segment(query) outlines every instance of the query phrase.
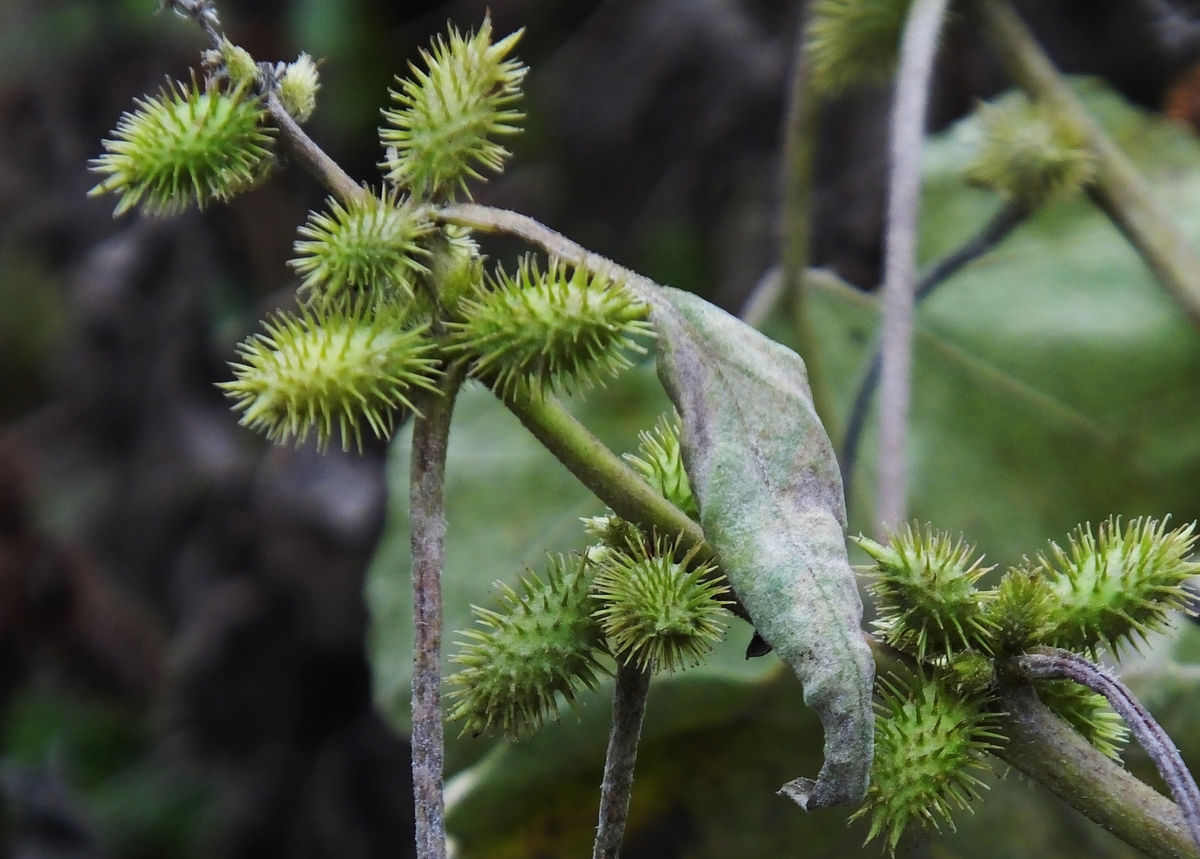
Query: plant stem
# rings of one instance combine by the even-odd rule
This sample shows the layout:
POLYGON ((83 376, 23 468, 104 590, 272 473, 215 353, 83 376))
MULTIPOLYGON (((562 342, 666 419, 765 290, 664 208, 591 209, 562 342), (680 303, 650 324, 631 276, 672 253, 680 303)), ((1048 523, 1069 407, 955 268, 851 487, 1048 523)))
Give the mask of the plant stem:
POLYGON ((418 859, 444 859, 446 852, 443 788, 444 751, 443 724, 440 697, 441 671, 442 607, 441 579, 445 554, 444 480, 447 444, 455 397, 462 378, 462 368, 455 364, 443 375, 439 391, 424 398, 423 413, 414 417, 410 490, 412 571, 414 618, 414 655, 412 699, 412 767, 416 831, 416 852, 418 859))
POLYGON ((1084 133, 1096 162, 1096 175, 1091 188, 1092 196, 1142 257, 1160 284, 1175 300, 1195 325, 1200 325, 1200 259, 1153 196, 1129 160, 1091 117, 1079 100, 1062 79, 1007 0, 977 0, 972 5, 1002 63, 1015 82, 1032 97, 1050 105, 1084 133))
POLYGON ((881 343, 882 361, 880 388, 880 442, 876 521, 886 527, 906 518, 907 426, 910 395, 917 220, 919 209, 921 147, 924 135, 928 87, 947 0, 914 0, 905 24, 891 118, 891 158, 885 251, 885 274, 882 298, 883 314, 881 343))
POLYGON ((1004 692, 997 703, 998 708, 1006 712, 998 728, 1009 740, 995 754, 1049 789, 1093 821, 1136 848, 1157 859, 1200 859, 1200 853, 1192 842, 1185 821, 1176 805, 1102 754, 1077 732, 1047 709, 1038 699, 1031 686, 1022 685, 1004 692))
MULTIPOLYGON (((1019 204, 1010 202, 1001 208, 982 230, 954 251, 933 265, 917 284, 914 293, 914 301, 919 304, 942 284, 965 266, 990 250, 1003 240, 1029 213, 1019 204)), ((856 394, 847 423, 842 445, 841 465, 843 482, 848 494, 856 464, 861 437, 870 403, 878 383, 882 360, 881 353, 877 348, 856 394)))
POLYGON ((601 791, 597 833, 593 851, 593 859, 617 859, 626 827, 638 746, 646 707, 651 672, 629 664, 620 663, 617 670, 613 704, 613 713, 601 791))
POLYGON ((1056 648, 1038 648, 1015 659, 1022 674, 1031 679, 1069 679, 1103 695, 1116 712, 1127 722, 1133 735, 1154 763, 1181 811, 1196 847, 1200 847, 1200 791, 1171 739, 1131 691, 1110 674, 1088 660, 1074 653, 1056 648))
POLYGON ((647 303, 652 303, 660 286, 648 278, 582 246, 533 218, 518 212, 470 203, 454 203, 431 210, 430 215, 435 220, 467 227, 486 233, 500 233, 517 237, 555 257, 579 267, 593 275, 625 284, 647 303))
POLYGON ((812 84, 811 64, 807 48, 807 33, 812 3, 806 3, 796 12, 797 26, 794 38, 791 80, 783 134, 782 171, 782 202, 780 214, 780 258, 784 281, 783 287, 794 330, 803 353, 815 410, 824 420, 831 416, 827 387, 814 334, 805 279, 810 260, 812 236, 812 178, 822 104, 822 100, 812 84))
MULTIPOLYGON (((336 162, 315 143, 285 109, 265 77, 260 74, 259 87, 266 110, 286 150, 297 161, 327 189, 345 204, 360 200, 369 193, 351 178, 336 162)), ((220 51, 225 38, 220 31, 215 5, 211 0, 167 0, 164 5, 168 5, 178 13, 192 18, 205 33, 214 49, 220 51)))
POLYGON ((279 138, 290 155, 297 161, 343 204, 360 201, 368 195, 366 189, 357 183, 326 153, 310 138, 283 107, 275 93, 271 92, 266 95, 265 105, 272 122, 279 133, 279 138))
MULTIPOLYGON (((643 527, 680 535, 683 550, 702 545, 697 561, 713 558, 698 525, 648 486, 643 480, 549 395, 536 402, 527 398, 504 402, 521 421, 580 480, 619 515, 643 527)), ((659 286, 649 279, 575 243, 532 218, 516 212, 467 203, 458 203, 428 210, 431 216, 442 222, 470 227, 479 231, 513 235, 591 273, 629 285, 644 301, 652 301, 659 286)), ((285 112, 273 96, 266 104, 289 152, 318 181, 345 203, 366 194, 285 112)), ((745 610, 735 603, 730 609, 745 619, 745 610)))
MULTIPOLYGON (((678 537, 681 554, 698 549, 694 559, 697 564, 714 558, 699 525, 648 485, 636 472, 597 438, 554 397, 548 394, 539 397, 519 396, 504 400, 505 404, 531 434, 595 495, 620 517, 644 529, 678 537)), ((736 602, 727 607, 735 614, 749 621, 744 608, 736 602)))
POLYGON ((592 492, 619 516, 647 530, 655 529, 665 534, 679 534, 684 551, 700 547, 699 561, 711 559, 712 555, 705 542, 700 526, 648 485, 636 472, 597 438, 554 397, 548 394, 543 396, 519 396, 505 400, 505 404, 529 431, 592 492))

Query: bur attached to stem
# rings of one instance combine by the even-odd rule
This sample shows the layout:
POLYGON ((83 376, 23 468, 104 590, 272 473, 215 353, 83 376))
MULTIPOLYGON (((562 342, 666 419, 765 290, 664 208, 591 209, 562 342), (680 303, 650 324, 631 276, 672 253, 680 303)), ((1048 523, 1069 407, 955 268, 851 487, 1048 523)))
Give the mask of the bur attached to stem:
POLYGON ((657 490, 669 501, 694 520, 699 520, 699 509, 683 464, 680 440, 680 422, 677 414, 671 418, 661 417, 652 430, 639 432, 639 449, 637 454, 625 454, 623 458, 633 466, 651 486, 657 490))
POLYGON ((523 115, 517 108, 527 67, 509 55, 522 35, 522 29, 493 44, 491 20, 486 18, 477 32, 465 36, 452 26, 447 36, 436 40, 430 50, 421 51, 425 69, 410 64, 410 76, 398 79, 399 88, 389 92, 397 107, 383 112, 385 123, 379 134, 386 153, 382 166, 389 181, 420 199, 450 198, 457 190, 467 194, 468 179, 483 180, 483 170, 499 173, 510 153, 496 138, 518 134, 523 115))
POLYGON ((389 436, 398 408, 413 408, 411 396, 414 389, 435 390, 439 363, 422 328, 404 330, 389 315, 375 316, 359 307, 346 311, 305 311, 300 315, 280 314, 264 322, 264 331, 250 337, 238 347, 239 361, 233 365, 235 379, 218 385, 235 401, 234 409, 242 412, 241 422, 278 443, 301 442, 314 435, 319 448, 325 448, 336 432, 340 436, 343 449, 361 448, 363 424, 379 439, 389 436))
POLYGON ((369 196, 343 204, 331 198, 325 213, 311 213, 299 232, 294 248, 298 256, 289 263, 303 278, 298 290, 313 306, 327 306, 347 298, 354 300, 369 297, 373 303, 381 302, 398 305, 413 301, 417 279, 428 272, 427 264, 430 253, 421 242, 433 230, 432 225, 418 215, 414 206, 392 194, 369 196))
POLYGON ((462 667, 449 678, 454 702, 448 719, 462 721, 464 734, 500 733, 515 740, 539 728, 548 717, 557 718, 559 699, 571 704, 583 688, 593 688, 607 671, 598 659, 604 651, 603 634, 593 616, 585 558, 551 557, 544 579, 529 572, 521 581, 520 591, 501 584, 500 610, 472 607, 479 628, 461 632, 460 650, 450 659, 462 667))
POLYGON ((1049 554, 1038 556, 1037 567, 1048 577, 1053 596, 1051 626, 1042 643, 1080 652, 1095 652, 1100 646, 1116 653, 1121 645, 1133 643, 1167 627, 1170 610, 1187 610, 1191 601, 1183 584, 1200 571, 1200 565, 1189 560, 1195 543, 1195 523, 1167 531, 1166 522, 1140 517, 1123 526, 1119 519, 1107 519, 1095 532, 1084 526, 1071 535, 1066 550, 1052 542, 1049 554))
POLYGON ((1119 763, 1121 751, 1129 740, 1129 729, 1121 718, 1112 708, 1104 696, 1070 680, 1044 680, 1034 683, 1039 700, 1073 728, 1106 756, 1119 763))
POLYGON ((1089 146, 1086 133, 1054 107, 1044 102, 1036 102, 1021 94, 1013 94, 993 104, 982 104, 977 112, 982 136, 977 153, 967 171, 969 181, 992 189, 1003 196, 1031 209, 1053 198, 1065 196, 1080 190, 1092 181, 1097 170, 1096 159, 1089 146))
POLYGON ((914 826, 940 831, 943 823, 954 831, 953 812, 968 808, 986 786, 979 774, 989 771, 981 759, 982 753, 998 748, 1000 738, 981 698, 965 698, 947 691, 935 680, 917 677, 907 684, 880 679, 882 699, 877 708, 874 761, 866 801, 851 819, 870 815, 868 842, 882 836, 888 853, 893 855, 904 833, 914 826))
POLYGON ((174 215, 194 204, 202 209, 216 201, 225 201, 262 181, 273 163, 271 130, 264 125, 265 113, 247 81, 224 92, 215 85, 202 86, 194 79, 188 84, 171 82, 154 98, 136 99, 136 110, 123 114, 112 139, 104 140, 105 153, 91 162, 91 169, 105 178, 89 191, 89 196, 112 193, 119 197, 113 216, 118 216, 137 206, 148 215, 174 215))
POLYGON ((279 79, 277 91, 281 103, 289 114, 299 123, 308 122, 316 108, 316 98, 320 85, 316 62, 306 53, 301 53, 297 59, 285 67, 279 79))
POLYGON ((946 534, 907 527, 892 537, 888 546, 863 537, 854 540, 877 561, 871 588, 877 599, 878 620, 874 623, 887 643, 924 660, 927 654, 949 656, 953 651, 974 648, 987 650, 991 621, 982 608, 989 594, 977 590, 975 583, 992 568, 983 566, 981 557, 973 557, 974 548, 960 539, 955 541, 946 534))
POLYGON ((676 549, 670 542, 660 540, 650 546, 641 540, 624 551, 615 549, 601 554, 591 594, 601 605, 595 611, 616 657, 643 670, 675 671, 698 664, 724 634, 728 586, 723 580, 714 580, 715 566, 711 564, 694 564, 694 552, 676 560, 676 549))
POLYGON ((460 301, 458 308, 459 319, 449 322, 455 352, 469 358, 471 374, 493 385, 502 397, 525 389, 537 395, 556 389, 577 390, 594 387, 633 365, 628 353, 645 351, 634 338, 649 335, 648 307, 623 286, 552 259, 544 271, 532 257, 524 257, 513 276, 499 268, 491 281, 460 301))

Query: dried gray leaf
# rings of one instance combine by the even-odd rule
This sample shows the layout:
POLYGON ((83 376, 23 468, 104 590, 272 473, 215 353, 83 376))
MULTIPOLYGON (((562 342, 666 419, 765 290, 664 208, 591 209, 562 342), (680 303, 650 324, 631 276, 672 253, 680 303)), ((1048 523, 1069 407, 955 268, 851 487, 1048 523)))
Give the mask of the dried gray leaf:
POLYGON ((672 288, 651 295, 652 321, 658 333, 658 374, 681 417, 684 463, 701 511, 701 524, 733 588, 759 632, 802 681, 806 703, 816 711, 824 728, 824 762, 817 779, 795 779, 780 790, 806 809, 860 801, 868 785, 873 749, 873 658, 862 633, 862 603, 845 547, 845 505, 839 470, 830 441, 813 408, 805 366, 799 356, 698 297, 672 288))

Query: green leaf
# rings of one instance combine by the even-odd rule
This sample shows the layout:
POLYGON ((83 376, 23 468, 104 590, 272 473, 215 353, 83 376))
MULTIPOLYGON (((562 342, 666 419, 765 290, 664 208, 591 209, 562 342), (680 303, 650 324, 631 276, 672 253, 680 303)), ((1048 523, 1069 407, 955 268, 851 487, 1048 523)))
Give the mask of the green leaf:
POLYGON ((825 760, 817 780, 796 779, 782 790, 805 809, 861 800, 866 789, 872 760, 873 713, 870 705, 875 663, 861 632, 862 604, 844 546, 845 509, 839 469, 828 437, 813 408, 805 365, 799 356, 695 295, 666 288, 656 295, 651 319, 659 336, 659 375, 681 417, 684 460, 701 512, 701 524, 732 587, 763 637, 802 680, 806 703, 817 712, 825 731, 825 760))
MULTIPOLYGON (((996 565, 1011 564, 1085 521, 1099 522, 1110 515, 1171 517, 1178 524, 1200 517, 1200 435, 1194 429, 1200 422, 1200 337, 1103 213, 1082 197, 1048 204, 997 248, 940 287, 917 311, 909 453, 910 517, 953 533, 962 532, 996 565)), ((1134 108, 1114 94, 1087 82, 1081 86, 1089 107, 1122 144, 1192 243, 1200 244, 1200 143, 1185 131, 1134 108)), ((835 440, 844 434, 845 417, 874 345, 878 316, 874 298, 820 273, 811 277, 813 322, 833 413, 823 416, 835 440)), ((994 195, 962 185, 977 127, 968 119, 927 144, 921 246, 924 260, 937 259, 980 230, 1001 203, 994 195)), ((876 442, 872 419, 862 440, 860 466, 846 489, 852 530, 872 531, 876 442)))

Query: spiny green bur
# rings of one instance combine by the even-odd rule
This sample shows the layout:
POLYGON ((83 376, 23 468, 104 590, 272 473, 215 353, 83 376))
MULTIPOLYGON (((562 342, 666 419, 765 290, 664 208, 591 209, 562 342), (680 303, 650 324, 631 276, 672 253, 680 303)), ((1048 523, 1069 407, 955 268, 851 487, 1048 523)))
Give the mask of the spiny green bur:
POLYGON ((516 740, 540 728, 547 717, 557 717, 559 697, 571 703, 582 688, 593 688, 606 670, 597 658, 605 646, 600 625, 592 616, 594 605, 588 595, 589 580, 585 573, 585 559, 552 558, 544 581, 531 573, 522 579, 520 592, 502 584, 500 611, 473 606, 479 628, 464 632, 459 651, 451 660, 463 667, 448 680, 456 688, 451 694, 455 701, 448 718, 463 721, 463 732, 473 735, 499 733, 516 740))
POLYGON ((450 323, 455 350, 472 358, 472 374, 491 382, 503 396, 525 388, 536 395, 555 388, 582 389, 598 385, 632 365, 628 351, 645 351, 631 339, 651 332, 644 320, 648 308, 623 287, 553 260, 543 272, 531 257, 525 257, 513 277, 499 269, 489 288, 482 288, 459 302, 460 319, 450 323))
POLYGON ((425 69, 411 64, 409 77, 398 79, 398 88, 389 92, 397 107, 384 111, 385 124, 379 135, 385 150, 385 159, 381 164, 392 184, 408 189, 416 198, 447 197, 458 191, 467 192, 467 179, 482 179, 481 169, 499 173, 510 152, 493 138, 517 134, 523 115, 517 108, 527 67, 509 55, 524 31, 518 31, 493 44, 490 18, 485 20, 479 29, 466 37, 452 27, 446 38, 438 38, 429 51, 422 50, 425 69))
POLYGON ((625 551, 611 550, 602 555, 593 586, 593 596, 602 604, 595 614, 602 624, 615 656, 644 670, 675 671, 698 664, 724 634, 725 596, 729 587, 722 581, 713 582, 714 564, 693 564, 692 554, 676 561, 672 544, 662 541, 649 552, 644 542, 625 551))
POLYGON ((429 271, 426 264, 431 253, 420 242, 432 232, 432 225, 418 217, 412 204, 400 201, 393 193, 381 196, 367 195, 344 204, 329 198, 327 212, 310 212, 307 222, 299 228, 294 248, 297 255, 289 264, 303 278, 298 290, 312 306, 327 306, 343 297, 353 299, 366 294, 381 299, 413 299, 417 279, 429 271))
POLYGON ((1189 598, 1182 584, 1200 571, 1200 565, 1187 561, 1195 541, 1193 524, 1167 532, 1166 523, 1148 519, 1135 519, 1122 529, 1119 519, 1102 522, 1095 536, 1090 527, 1079 529, 1071 536, 1068 551, 1052 543, 1050 556, 1039 555, 1038 566, 1048 577, 1053 595, 1051 621, 1046 643, 1078 651, 1095 651, 1102 646, 1115 653, 1123 643, 1134 643, 1167 626, 1167 611, 1186 607, 1189 598))
POLYGON ((874 624, 889 644, 924 660, 927 654, 949 655, 954 651, 977 647, 988 649, 989 620, 981 609, 987 595, 976 590, 975 583, 992 568, 981 566, 981 558, 972 559, 973 547, 927 529, 924 534, 907 525, 886 546, 864 537, 854 539, 877 563, 871 588, 877 599, 878 620, 874 624))
POLYGON ((271 151, 273 130, 262 126, 266 114, 246 82, 227 92, 202 87, 194 78, 190 84, 170 83, 155 99, 136 99, 136 110, 123 114, 112 139, 104 140, 105 153, 90 162, 91 171, 106 177, 89 191, 89 196, 112 193, 120 197, 113 216, 118 216, 136 206, 148 215, 174 215, 193 204, 202 209, 214 201, 225 201, 265 179, 274 159, 271 151))
POLYGON ((1006 572, 994 592, 994 597, 985 604, 985 613, 991 632, 991 650, 998 656, 1014 655, 1042 642, 1048 632, 1054 596, 1049 583, 1039 571, 1015 568, 1006 572))
POLYGON ((994 103, 979 105, 978 122, 983 137, 973 162, 967 169, 967 180, 992 189, 1001 195, 1032 208, 1049 200, 1076 192, 1092 181, 1096 171, 1095 157, 1088 146, 1086 134, 1052 105, 1031 101, 1024 94, 1012 94, 994 103))
POLYGON ((1103 696, 1070 680, 1044 680, 1036 683, 1035 687, 1040 701, 1071 726, 1101 752, 1115 761, 1120 761, 1120 751, 1128 741, 1129 729, 1121 718, 1111 707, 1103 696))
POLYGON ((866 802, 850 819, 871 815, 867 842, 882 836, 887 850, 892 855, 905 831, 912 825, 940 831, 943 822, 953 831, 953 811, 966 809, 987 785, 975 774, 987 769, 978 756, 983 752, 997 748, 998 737, 978 699, 947 692, 937 681, 915 677, 909 684, 880 681, 882 699, 878 706, 874 765, 866 802))
POLYGON ((669 418, 664 414, 652 430, 639 432, 639 455, 626 454, 622 457, 635 468, 649 484, 690 518, 698 520, 699 510, 683 464, 678 415, 669 418))
POLYGON ((823 94, 834 95, 849 87, 881 83, 889 79, 895 70, 903 26, 912 0, 814 0, 806 37, 806 47, 812 70, 814 88, 823 94))
POLYGON ((373 316, 360 306, 347 311, 305 311, 299 316, 282 313, 264 322, 263 331, 247 339, 238 348, 239 361, 232 365, 236 379, 217 385, 235 402, 234 409, 242 412, 241 423, 259 431, 276 443, 300 442, 315 434, 319 449, 325 448, 337 430, 345 450, 353 444, 361 449, 363 423, 379 438, 388 437, 398 408, 415 408, 410 398, 415 389, 435 390, 438 364, 423 328, 402 329, 388 316, 373 316))

